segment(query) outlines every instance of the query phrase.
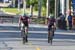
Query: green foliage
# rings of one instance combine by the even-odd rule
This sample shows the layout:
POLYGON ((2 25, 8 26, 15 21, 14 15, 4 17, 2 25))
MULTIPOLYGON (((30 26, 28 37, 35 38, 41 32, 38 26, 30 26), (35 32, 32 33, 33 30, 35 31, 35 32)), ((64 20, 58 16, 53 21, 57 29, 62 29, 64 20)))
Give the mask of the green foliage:
POLYGON ((50 3, 50 13, 54 13, 54 8, 55 2, 54 4, 55 0, 51 0, 50 3))
MULTIPOLYGON (((38 11, 38 0, 26 0, 26 3, 29 9, 30 5, 32 5, 33 6, 35 11, 38 11)), ((42 8, 43 6, 42 11, 43 16, 47 15, 46 14, 46 6, 47 0, 42 0, 42 8)), ((50 8, 50 13, 54 13, 54 7, 55 3, 54 5, 55 0, 50 0, 50 6, 49 4, 50 8)), ((16 7, 17 5, 17 1, 19 0, 15 0, 16 2, 16 7)))
POLYGON ((38 4, 35 4, 34 9, 36 11, 38 11, 38 4))
POLYGON ((46 8, 44 7, 42 7, 42 16, 46 16, 46 8))
POLYGON ((31 5, 35 6, 33 5, 38 4, 38 0, 30 0, 30 5, 31 5))
POLYGON ((43 0, 42 5, 42 6, 46 7, 46 4, 47 0, 43 0))
POLYGON ((30 0, 26 0, 27 3, 26 3, 29 7, 30 5, 30 0))

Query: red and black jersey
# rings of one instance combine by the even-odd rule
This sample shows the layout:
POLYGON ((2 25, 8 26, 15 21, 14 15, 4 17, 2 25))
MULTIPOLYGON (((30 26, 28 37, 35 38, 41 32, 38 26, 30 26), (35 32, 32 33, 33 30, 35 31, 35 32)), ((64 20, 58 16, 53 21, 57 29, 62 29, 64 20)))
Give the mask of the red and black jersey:
POLYGON ((24 25, 28 26, 28 17, 20 17, 20 19, 24 24, 24 25))
POLYGON ((56 23, 55 18, 51 18, 49 19, 48 30, 52 29, 51 28, 52 25, 53 27, 54 23, 55 21, 56 23))

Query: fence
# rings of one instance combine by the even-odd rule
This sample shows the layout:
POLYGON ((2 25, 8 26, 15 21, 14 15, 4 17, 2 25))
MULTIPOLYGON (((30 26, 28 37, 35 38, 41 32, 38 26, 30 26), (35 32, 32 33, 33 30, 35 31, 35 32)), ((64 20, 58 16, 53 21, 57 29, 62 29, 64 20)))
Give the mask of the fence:
POLYGON ((17 23, 18 21, 18 17, 10 16, 0 16, 0 23, 17 23))
MULTIPOLYGON (((0 23, 18 23, 19 21, 19 17, 17 16, 0 16, 0 23)), ((31 22, 29 23, 32 24, 47 24, 48 19, 44 17, 39 17, 41 18, 29 18, 31 22)))
POLYGON ((39 17, 41 18, 30 18, 31 22, 31 24, 47 24, 48 19, 44 17, 39 17))

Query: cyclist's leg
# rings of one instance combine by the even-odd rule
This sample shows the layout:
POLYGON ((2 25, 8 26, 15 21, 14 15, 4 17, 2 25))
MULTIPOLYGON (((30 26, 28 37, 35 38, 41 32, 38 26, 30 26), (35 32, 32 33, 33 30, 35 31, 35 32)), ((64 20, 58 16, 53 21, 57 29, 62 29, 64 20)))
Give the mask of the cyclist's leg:
POLYGON ((54 32, 56 29, 54 25, 53 24, 52 31, 54 37, 54 32))
POLYGON ((23 23, 21 23, 20 29, 21 27, 20 31, 21 29, 21 37, 23 37, 23 35, 24 31, 22 30, 24 30, 23 25, 23 23))
POLYGON ((28 42, 28 25, 27 28, 27 32, 26 39, 27 37, 26 41, 28 42))
POLYGON ((54 38, 54 27, 52 31, 52 35, 54 38))
POLYGON ((26 42, 28 42, 28 38, 27 40, 28 36, 26 34, 26 42))
POLYGON ((51 35, 51 46, 52 44, 52 43, 54 35, 54 29, 56 28, 52 28, 51 35))
POLYGON ((25 44, 25 37, 23 37, 23 44, 25 44))
POLYGON ((48 43, 50 43, 51 37, 51 26, 49 26, 48 29, 48 43))
POLYGON ((23 25, 23 43, 27 42, 26 41, 25 29, 25 25, 23 25))
POLYGON ((50 31, 48 29, 48 43, 50 43, 50 31))
POLYGON ((23 24, 22 22, 20 27, 21 33, 21 37, 23 38, 24 31, 23 24))
POLYGON ((25 39, 27 43, 28 41, 27 37, 28 39, 28 26, 24 26, 26 27, 26 31, 25 36, 26 34, 26 39, 25 39))
POLYGON ((51 30, 51 33, 50 42, 52 46, 53 35, 53 32, 51 30))

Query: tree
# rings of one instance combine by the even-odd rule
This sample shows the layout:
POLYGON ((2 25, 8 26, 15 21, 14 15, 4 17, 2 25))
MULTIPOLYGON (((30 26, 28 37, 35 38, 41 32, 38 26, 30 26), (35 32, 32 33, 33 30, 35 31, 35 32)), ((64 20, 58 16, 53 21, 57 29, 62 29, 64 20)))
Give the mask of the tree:
POLYGON ((50 13, 54 13, 55 9, 54 11, 55 5, 55 0, 50 0, 50 13))
POLYGON ((17 0, 12 0, 12 6, 15 7, 15 1, 17 0))
POLYGON ((38 2, 38 0, 30 0, 30 10, 31 14, 30 12, 32 18, 33 15, 33 10, 34 4, 35 6, 38 2))
MULTIPOLYGON (((32 10, 33 10, 33 7, 34 7, 34 10, 38 11, 38 2, 39 0, 27 0, 26 2, 27 2, 27 7, 29 7, 30 6, 32 10)), ((49 0, 50 2, 49 6, 50 6, 50 13, 54 13, 54 5, 56 5, 54 4, 55 0, 49 0)), ((42 6, 41 7, 43 7, 44 10, 48 7, 46 7, 46 2, 47 2, 47 0, 42 0, 42 6)), ((32 12, 33 12, 33 11, 32 12)), ((45 11, 44 11, 45 12, 45 11)))
POLYGON ((39 0, 38 3, 38 17, 41 17, 41 12, 42 4, 42 0, 39 0))

